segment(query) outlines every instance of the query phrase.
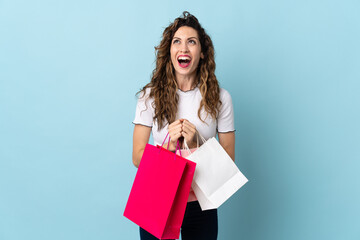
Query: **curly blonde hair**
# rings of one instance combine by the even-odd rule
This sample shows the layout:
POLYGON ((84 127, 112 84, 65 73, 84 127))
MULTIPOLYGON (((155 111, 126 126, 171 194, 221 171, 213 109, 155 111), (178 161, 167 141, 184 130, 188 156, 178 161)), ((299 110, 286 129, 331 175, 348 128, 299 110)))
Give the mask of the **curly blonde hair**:
POLYGON ((137 94, 142 93, 145 95, 146 88, 150 89, 149 97, 154 99, 153 106, 155 110, 154 121, 157 121, 159 130, 165 126, 166 122, 171 123, 175 121, 176 115, 178 108, 178 96, 177 92, 178 86, 175 77, 175 71, 171 61, 170 51, 171 43, 175 33, 180 27, 185 26, 191 27, 197 31, 204 59, 200 59, 197 71, 195 83, 199 87, 202 97, 198 111, 198 116, 200 120, 204 122, 200 115, 202 108, 214 118, 216 118, 221 104, 219 93, 220 91, 219 84, 215 75, 215 70, 214 47, 211 39, 202 27, 196 17, 185 11, 181 16, 177 18, 164 30, 161 42, 155 49, 156 53, 156 66, 152 73, 151 81, 140 90, 137 94))

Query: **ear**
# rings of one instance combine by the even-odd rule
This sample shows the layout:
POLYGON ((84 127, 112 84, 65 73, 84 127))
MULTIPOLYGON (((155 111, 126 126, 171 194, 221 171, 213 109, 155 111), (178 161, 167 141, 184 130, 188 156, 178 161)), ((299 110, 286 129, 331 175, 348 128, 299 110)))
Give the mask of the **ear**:
POLYGON ((204 55, 201 51, 201 57, 200 55, 201 59, 204 59, 204 55))

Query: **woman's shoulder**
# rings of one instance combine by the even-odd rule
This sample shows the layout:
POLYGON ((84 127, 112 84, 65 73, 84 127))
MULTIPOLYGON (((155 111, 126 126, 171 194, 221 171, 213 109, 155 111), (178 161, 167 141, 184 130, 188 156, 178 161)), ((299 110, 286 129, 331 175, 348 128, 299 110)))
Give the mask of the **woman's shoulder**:
POLYGON ((141 90, 137 95, 138 99, 137 103, 137 107, 143 111, 144 110, 152 110, 153 112, 153 106, 154 98, 150 96, 151 89, 149 87, 141 90))
POLYGON ((220 96, 220 100, 222 101, 226 101, 230 100, 231 102, 231 96, 229 92, 225 89, 224 88, 220 88, 219 94, 220 96))
POLYGON ((151 88, 149 87, 147 87, 141 90, 140 91, 138 94, 138 99, 144 101, 151 100, 150 96, 151 90, 151 88))

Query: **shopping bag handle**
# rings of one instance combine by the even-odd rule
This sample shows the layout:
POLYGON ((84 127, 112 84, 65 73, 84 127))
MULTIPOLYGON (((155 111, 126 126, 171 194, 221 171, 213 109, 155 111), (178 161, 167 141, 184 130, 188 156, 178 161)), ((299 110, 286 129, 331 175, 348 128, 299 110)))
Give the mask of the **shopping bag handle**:
MULTIPOLYGON (((169 145, 171 138, 169 135, 169 132, 168 132, 165 137, 162 143, 162 144, 160 149, 160 151, 163 146, 168 136, 169 136, 169 138, 167 146, 167 150, 169 149, 169 145)), ((179 140, 177 140, 177 143, 175 153, 174 160, 176 156, 176 153, 179 149, 180 155, 181 157, 182 155, 180 149, 179 140)))
POLYGON ((176 153, 179 149, 180 155, 182 158, 181 148, 180 150, 179 139, 177 142, 177 146, 175 151, 175 155, 176 157, 176 153))
MULTIPOLYGON (((200 134, 198 130, 196 130, 197 138, 197 148, 199 148, 199 136, 202 141, 202 143, 205 143, 206 141, 204 137, 200 134)), ((184 139, 184 146, 186 151, 190 154, 191 154, 190 148, 189 148, 187 144, 186 139, 184 139)))
MULTIPOLYGON (((169 135, 169 132, 168 132, 165 137, 162 143, 161 147, 163 147, 164 144, 166 140, 169 135)), ((170 137, 169 138, 168 144, 167 147, 167 151, 169 147, 170 137)))

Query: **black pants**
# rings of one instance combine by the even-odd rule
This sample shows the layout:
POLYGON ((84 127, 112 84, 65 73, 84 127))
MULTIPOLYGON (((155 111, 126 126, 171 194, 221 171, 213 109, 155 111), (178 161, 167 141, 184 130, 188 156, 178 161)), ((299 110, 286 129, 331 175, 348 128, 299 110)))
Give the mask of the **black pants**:
MULTIPOLYGON (((187 205, 181 229, 182 240, 216 240, 218 232, 218 224, 217 209, 202 211, 198 202, 197 201, 187 203, 187 205)), ((158 240, 158 239, 140 227, 140 236, 141 240, 158 240)))

